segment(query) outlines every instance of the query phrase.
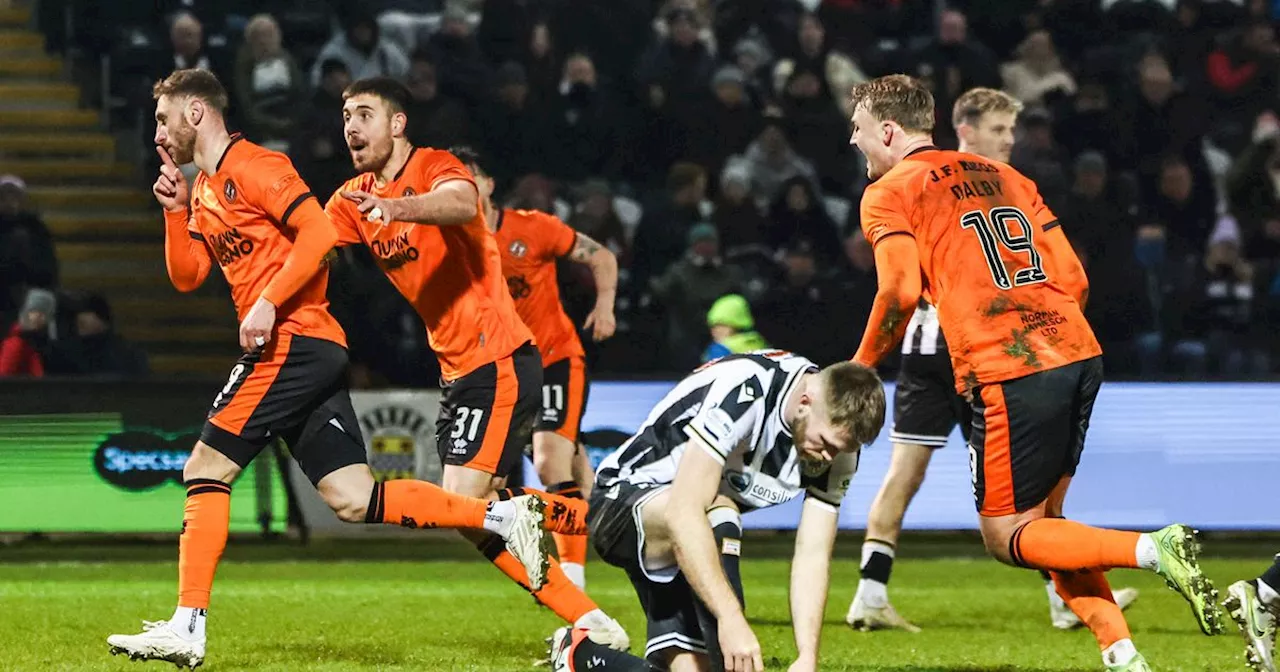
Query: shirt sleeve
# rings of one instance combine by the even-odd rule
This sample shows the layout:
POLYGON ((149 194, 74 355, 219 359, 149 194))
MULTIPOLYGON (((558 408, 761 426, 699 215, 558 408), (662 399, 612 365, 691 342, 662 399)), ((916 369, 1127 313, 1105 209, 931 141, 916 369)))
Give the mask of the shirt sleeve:
POLYGON ((288 157, 277 153, 268 153, 253 159, 250 169, 253 179, 246 180, 241 187, 266 214, 283 227, 292 228, 290 220, 295 211, 306 201, 315 198, 314 194, 298 174, 288 157))
POLYGON ((1059 225, 1058 217, 1054 214, 1044 201, 1035 182, 1020 173, 1018 177, 1024 191, 1027 207, 1026 214, 1035 228, 1040 231, 1047 231, 1059 225))
POLYGON ((892 188, 883 184, 874 184, 867 187, 863 195, 860 206, 860 215, 862 230, 867 240, 874 246, 888 236, 899 234, 914 235, 900 197, 892 188))
POLYGON ((557 217, 547 214, 540 223, 541 233, 545 243, 546 259, 553 260, 568 255, 576 245, 577 233, 574 229, 557 217))
POLYGON ((808 472, 802 462, 801 469, 801 484, 808 498, 814 499, 837 510, 843 499, 858 468, 860 452, 840 453, 835 457, 827 468, 819 472, 808 472))
POLYGON ((706 449, 722 464, 737 447, 751 440, 758 417, 764 405, 763 385, 759 376, 753 372, 743 375, 725 375, 712 384, 699 411, 685 427, 686 434, 692 439, 699 439, 706 449))
POLYGON ((341 192, 347 189, 349 185, 344 185, 330 197, 324 209, 326 214, 333 224, 338 234, 338 246, 360 244, 364 242, 360 233, 359 223, 360 215, 354 203, 342 196, 341 192))
POLYGON ((433 190, 442 183, 454 180, 464 180, 474 185, 475 181, 473 176, 459 160, 451 153, 441 150, 418 150, 431 152, 424 160, 418 163, 418 173, 416 183, 422 185, 425 191, 433 190))

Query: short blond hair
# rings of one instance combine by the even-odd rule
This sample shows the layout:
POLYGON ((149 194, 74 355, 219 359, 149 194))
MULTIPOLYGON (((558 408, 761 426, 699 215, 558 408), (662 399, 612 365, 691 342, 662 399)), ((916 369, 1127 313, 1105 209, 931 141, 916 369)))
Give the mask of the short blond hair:
POLYGON ((976 126, 987 113, 1011 113, 1016 116, 1023 110, 1023 103, 1009 94, 999 90, 985 87, 977 87, 967 91, 958 98, 953 108, 952 124, 955 128, 965 124, 976 126))
POLYGON ((865 445, 874 441, 881 431, 885 420, 886 401, 883 383, 873 369, 850 361, 842 361, 824 368, 819 375, 830 422, 834 426, 848 431, 852 439, 860 445, 865 445))
POLYGON ((862 105, 871 116, 878 120, 895 122, 908 132, 929 133, 933 131, 935 120, 935 105, 933 96, 927 87, 917 79, 904 74, 896 74, 877 78, 855 86, 852 91, 849 109, 855 110, 862 105))

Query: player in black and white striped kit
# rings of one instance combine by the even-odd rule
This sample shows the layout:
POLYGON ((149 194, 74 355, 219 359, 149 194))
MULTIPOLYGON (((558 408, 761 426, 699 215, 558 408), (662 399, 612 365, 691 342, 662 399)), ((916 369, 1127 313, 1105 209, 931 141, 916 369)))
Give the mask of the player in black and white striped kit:
MULTIPOLYGON (((922 299, 908 326, 902 349, 902 363, 896 384, 890 440, 894 447, 889 470, 869 513, 860 567, 862 577, 845 619, 855 630, 902 629, 915 632, 920 629, 899 615, 888 600, 887 587, 905 511, 921 485, 934 450, 944 447, 957 424, 966 442, 973 418, 968 402, 957 393, 951 359, 934 307, 922 299)), ((1022 103, 1003 92, 987 88, 975 88, 962 95, 955 104, 952 121, 960 141, 960 150, 1007 163, 1014 142, 1013 130, 1022 103)), ((1062 630, 1077 627, 1082 623, 1057 594, 1048 573, 1042 573, 1046 583, 1052 625, 1062 630)), ((1124 587, 1113 592, 1117 604, 1124 610, 1137 598, 1137 590, 1124 587)))
POLYGON ((611 654, 590 640, 590 634, 561 629, 552 640, 554 670, 682 670, 707 669, 763 670, 761 648, 746 619, 738 564, 742 546, 741 513, 786 502, 805 493, 792 570, 792 617, 799 656, 793 670, 815 670, 839 506, 857 467, 860 448, 876 438, 883 424, 886 405, 882 383, 873 370, 847 361, 820 370, 810 360, 782 351, 759 351, 716 359, 685 378, 654 408, 639 431, 599 465, 588 516, 591 538, 602 559, 627 571, 649 621, 645 660, 611 654))

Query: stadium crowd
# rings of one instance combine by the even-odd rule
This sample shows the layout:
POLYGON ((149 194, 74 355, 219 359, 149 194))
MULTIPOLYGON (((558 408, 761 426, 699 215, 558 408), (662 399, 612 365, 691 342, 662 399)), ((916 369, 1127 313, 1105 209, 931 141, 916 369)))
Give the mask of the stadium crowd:
MULTIPOLYGON (((154 3, 101 3, 61 0, 42 3, 41 22, 53 48, 111 57, 116 126, 143 125, 141 137, 150 140, 151 84, 177 67, 202 67, 216 72, 232 92, 232 123, 255 141, 287 152, 322 201, 353 171, 342 135, 341 92, 353 79, 382 74, 404 79, 413 96, 408 135, 417 145, 478 147, 498 181, 498 196, 509 206, 550 211, 615 251, 621 263, 617 336, 592 348, 595 375, 669 373, 694 367, 710 344, 743 331, 826 364, 850 356, 859 342, 876 289, 873 255, 859 231, 858 201, 866 180, 860 156, 848 145, 849 87, 889 72, 905 72, 927 80, 937 100, 937 137, 944 148, 956 146, 949 112, 958 95, 975 85, 1003 88, 1024 102, 1012 163, 1037 182, 1091 275, 1089 317, 1107 353, 1107 370, 1117 376, 1262 377, 1273 371, 1278 341, 1266 326, 1280 313, 1280 62, 1272 3, 1254 0, 957 0, 944 7, 927 0, 426 0, 296 1, 158 0, 154 3), (744 297, 729 310, 708 311, 726 294, 744 297)), ((420 321, 361 252, 343 250, 330 294, 363 375, 394 385, 435 385, 438 376, 420 321)), ((15 260, 0 244, 0 278, 7 298, 56 282, 56 261, 15 260)), ((560 277, 570 314, 581 320, 593 303, 590 273, 567 263, 560 277)), ((0 212, 0 239, 26 230, 0 212)), ((24 338, 20 318, 8 338, 24 338)))

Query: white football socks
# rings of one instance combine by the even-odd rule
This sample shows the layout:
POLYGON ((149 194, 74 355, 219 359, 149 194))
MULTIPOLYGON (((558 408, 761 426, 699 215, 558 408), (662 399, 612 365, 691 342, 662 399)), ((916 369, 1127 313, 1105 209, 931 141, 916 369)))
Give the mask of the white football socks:
MULTIPOLYGON (((881 581, 864 577, 860 579, 855 596, 855 601, 860 601, 868 607, 881 608, 888 604, 887 585, 881 581)), ((895 550, 893 546, 882 542, 874 541, 866 541, 862 546, 862 554, 860 566, 865 570, 873 555, 877 553, 887 556, 891 561, 895 556, 895 550)))
POLYGON ((1259 578, 1256 582, 1259 600, 1265 605, 1273 610, 1280 608, 1280 594, 1271 586, 1259 578))
POLYGON ((1137 651, 1131 640, 1126 638, 1116 642, 1103 651, 1102 656, 1105 665, 1111 666, 1124 665, 1128 663, 1137 655, 1137 651))
POLYGON ((190 641, 196 641, 205 639, 206 631, 207 609, 178 606, 168 624, 169 629, 183 639, 190 641))
POLYGON ((1150 534, 1145 533, 1140 535, 1136 547, 1136 560, 1139 568, 1155 571, 1159 569, 1159 558, 1158 549, 1150 534))
POLYGON ((585 567, 580 564, 576 563, 560 562, 561 569, 565 575, 574 585, 580 589, 585 589, 585 567))
POLYGON ((493 501, 489 503, 483 524, 484 529, 496 533, 505 539, 509 533, 516 514, 515 504, 511 499, 502 501, 493 501))

